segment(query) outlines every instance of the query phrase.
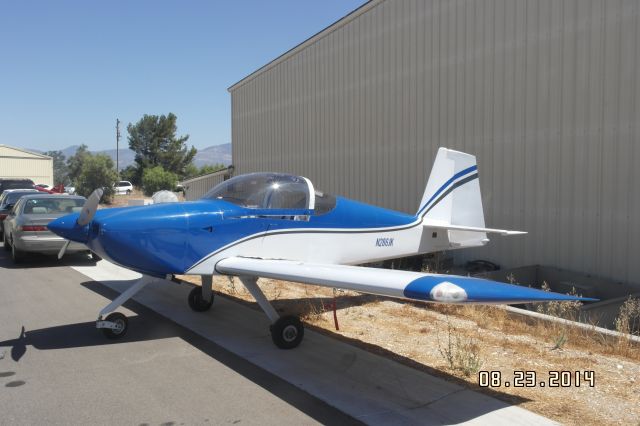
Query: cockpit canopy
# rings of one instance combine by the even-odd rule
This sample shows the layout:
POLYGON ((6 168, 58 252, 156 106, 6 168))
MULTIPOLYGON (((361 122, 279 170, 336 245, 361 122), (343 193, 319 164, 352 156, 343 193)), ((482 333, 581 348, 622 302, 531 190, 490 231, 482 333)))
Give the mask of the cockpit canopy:
POLYGON ((321 212, 316 211, 316 215, 331 210, 335 205, 335 197, 315 191, 313 185, 309 179, 303 177, 286 174, 274 173, 253 173, 234 177, 216 186, 204 195, 203 199, 222 200, 247 208, 255 209, 292 210, 313 210, 320 206, 321 212))

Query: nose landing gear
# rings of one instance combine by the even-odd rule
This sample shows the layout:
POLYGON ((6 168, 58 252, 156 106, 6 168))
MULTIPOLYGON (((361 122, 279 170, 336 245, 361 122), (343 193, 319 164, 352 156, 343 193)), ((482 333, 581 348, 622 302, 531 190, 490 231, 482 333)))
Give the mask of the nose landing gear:
POLYGON ((110 339, 119 339, 125 336, 128 326, 128 321, 125 315, 120 312, 112 312, 123 304, 148 284, 155 279, 149 276, 144 275, 134 284, 121 294, 104 308, 100 311, 98 319, 96 322, 96 328, 101 329, 104 335, 110 339), (103 320, 102 318, 106 313, 111 313, 103 320))
POLYGON ((126 333, 128 326, 128 321, 125 315, 119 312, 115 312, 110 314, 103 320, 97 320, 97 328, 101 329, 104 335, 109 339, 118 339, 123 337, 126 333))

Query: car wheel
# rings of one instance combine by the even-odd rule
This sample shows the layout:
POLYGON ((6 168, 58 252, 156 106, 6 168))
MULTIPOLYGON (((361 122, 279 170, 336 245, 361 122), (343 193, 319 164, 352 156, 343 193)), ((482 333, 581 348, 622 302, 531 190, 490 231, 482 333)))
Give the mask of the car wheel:
POLYGON ((131 194, 131 190, 127 189, 126 191, 126 195, 130 195, 131 194))
POLYGON ((15 244, 11 244, 11 255, 13 263, 16 264, 20 263, 23 259, 23 252, 16 248, 15 244))
POLYGON ((3 244, 4 248, 6 251, 10 251, 11 250, 11 246, 10 246, 8 237, 5 233, 3 240, 3 244))

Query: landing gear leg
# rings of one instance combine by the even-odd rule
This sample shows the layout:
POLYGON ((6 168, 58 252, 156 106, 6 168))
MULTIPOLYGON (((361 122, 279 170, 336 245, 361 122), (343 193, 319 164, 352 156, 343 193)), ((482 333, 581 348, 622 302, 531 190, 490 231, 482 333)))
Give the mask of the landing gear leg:
POLYGON ((138 281, 121 294, 104 308, 100 311, 99 316, 96 322, 96 328, 101 329, 107 338, 112 339, 117 339, 123 337, 126 333, 128 326, 127 318, 123 314, 116 312, 110 313, 114 311, 137 293, 148 284, 155 279, 149 276, 143 275, 138 281), (103 315, 112 313, 106 317, 103 321, 103 315))
POLYGON ((214 295, 212 291, 213 277, 209 275, 201 275, 201 287, 194 287, 191 291, 188 297, 188 304, 193 311, 202 312, 209 310, 211 307, 214 299, 214 295))
POLYGON ((272 339, 275 345, 281 349, 292 349, 298 346, 301 342, 304 336, 304 328, 300 320, 297 316, 288 316, 280 317, 257 284, 257 277, 239 277, 245 287, 251 294, 273 324, 270 327, 272 339))

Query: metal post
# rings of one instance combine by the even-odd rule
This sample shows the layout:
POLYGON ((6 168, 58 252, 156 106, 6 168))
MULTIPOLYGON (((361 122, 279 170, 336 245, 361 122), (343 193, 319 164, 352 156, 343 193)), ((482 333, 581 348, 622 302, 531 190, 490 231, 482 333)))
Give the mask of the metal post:
POLYGON ((121 136, 120 133, 119 125, 120 123, 119 119, 116 119, 116 168, 118 179, 119 180, 120 180, 119 167, 119 140, 121 136))

